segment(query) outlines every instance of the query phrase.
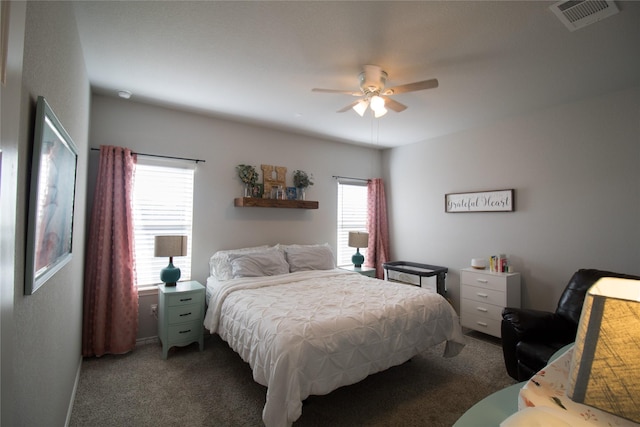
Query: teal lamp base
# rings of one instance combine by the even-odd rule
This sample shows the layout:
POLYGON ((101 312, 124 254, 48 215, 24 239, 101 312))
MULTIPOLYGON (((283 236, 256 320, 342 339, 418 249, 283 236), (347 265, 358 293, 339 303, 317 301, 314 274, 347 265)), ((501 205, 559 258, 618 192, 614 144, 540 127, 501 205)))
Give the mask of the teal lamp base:
POLYGON ((161 281, 165 283, 165 286, 176 286, 176 283, 179 279, 181 275, 180 269, 174 266, 170 259, 169 265, 161 270, 160 277, 161 281))
POLYGON ((356 268, 361 268, 362 265, 364 261, 364 257, 363 255, 359 253, 359 248, 357 248, 357 252, 352 257, 352 262, 356 268))

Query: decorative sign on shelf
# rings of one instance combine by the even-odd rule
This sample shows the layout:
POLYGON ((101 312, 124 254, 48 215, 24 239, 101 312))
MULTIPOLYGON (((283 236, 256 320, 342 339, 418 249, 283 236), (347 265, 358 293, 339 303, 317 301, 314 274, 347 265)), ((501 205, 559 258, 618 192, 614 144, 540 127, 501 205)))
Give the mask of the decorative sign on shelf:
POLYGON ((261 166, 263 178, 263 185, 264 185, 262 197, 267 198, 271 198, 271 191, 273 187, 280 187, 283 191, 286 187, 286 176, 287 168, 280 166, 266 165, 262 164, 261 166))
POLYGON ((468 212, 507 212, 514 211, 514 189, 507 189, 505 190, 499 190, 463 193, 450 193, 445 195, 445 212, 451 213, 468 212))

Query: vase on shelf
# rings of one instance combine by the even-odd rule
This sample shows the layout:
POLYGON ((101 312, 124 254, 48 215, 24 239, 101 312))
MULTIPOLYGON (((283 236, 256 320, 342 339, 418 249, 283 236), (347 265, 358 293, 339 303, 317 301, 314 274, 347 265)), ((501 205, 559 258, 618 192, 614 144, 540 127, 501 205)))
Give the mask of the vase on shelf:
POLYGON ((296 194, 297 196, 297 200, 302 200, 302 201, 306 200, 306 188, 304 187, 298 187, 297 190, 296 194))
POLYGON ((253 193, 253 186, 249 183, 245 183, 244 186, 244 193, 243 197, 252 197, 253 193))

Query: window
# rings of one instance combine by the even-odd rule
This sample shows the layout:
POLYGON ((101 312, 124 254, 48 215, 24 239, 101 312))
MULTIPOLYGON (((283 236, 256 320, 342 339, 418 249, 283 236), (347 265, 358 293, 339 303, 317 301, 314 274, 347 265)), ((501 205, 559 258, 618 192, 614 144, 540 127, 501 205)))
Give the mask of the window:
MULTIPOLYGON (((367 183, 358 181, 354 182, 350 181, 339 181, 338 186, 337 239, 337 265, 347 265, 352 264, 351 258, 357 249, 348 246, 348 235, 349 231, 367 231, 367 183)), ((360 248, 360 253, 366 257, 366 248, 360 248)))
POLYGON ((136 166, 133 193, 133 205, 136 271, 136 283, 139 288, 160 283, 160 271, 169 264, 167 257, 154 257, 154 239, 156 235, 187 235, 187 256, 173 258, 173 264, 181 270, 181 280, 191 280, 191 259, 194 173, 195 164, 180 161, 152 159, 147 157, 139 156, 136 166))

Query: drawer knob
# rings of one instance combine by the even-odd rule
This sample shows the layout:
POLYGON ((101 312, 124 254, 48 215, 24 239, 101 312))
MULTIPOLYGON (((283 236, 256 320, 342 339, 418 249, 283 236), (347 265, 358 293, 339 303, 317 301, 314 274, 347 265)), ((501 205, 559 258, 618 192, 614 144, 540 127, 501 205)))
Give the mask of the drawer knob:
POLYGON ((190 312, 188 313, 184 313, 179 315, 180 317, 187 316, 191 315, 192 313, 190 312))
POLYGON ((484 322, 477 321, 476 323, 481 326, 486 327, 488 326, 488 324, 484 322))
POLYGON ((190 328, 189 330, 179 331, 180 334, 188 333, 192 331, 191 330, 190 328))
POLYGON ((193 299, 191 298, 181 298, 180 300, 181 302, 190 301, 193 299))
POLYGON ((486 308, 482 307, 477 307, 477 310, 483 312, 488 312, 488 310, 486 308))
POLYGON ((486 298, 488 297, 488 294, 480 293, 478 292, 477 294, 479 297, 486 298))
POLYGON ((488 280, 484 279, 477 279, 478 282, 481 283, 485 284, 488 283, 488 280))

